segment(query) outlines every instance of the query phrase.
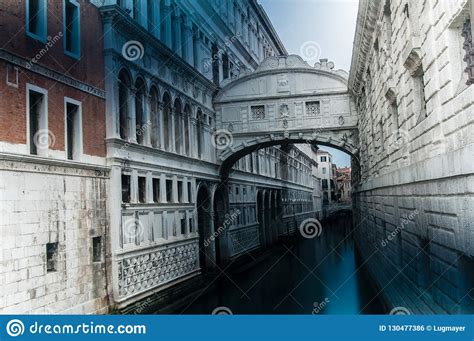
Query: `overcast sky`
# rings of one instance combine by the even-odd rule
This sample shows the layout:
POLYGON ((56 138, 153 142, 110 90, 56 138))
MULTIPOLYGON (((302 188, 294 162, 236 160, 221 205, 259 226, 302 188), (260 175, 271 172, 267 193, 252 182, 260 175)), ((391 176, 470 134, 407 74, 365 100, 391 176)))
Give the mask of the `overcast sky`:
MULTIPOLYGON (((335 63, 335 68, 349 71, 351 61, 352 49, 358 5, 358 0, 258 0, 262 5, 267 13, 289 54, 299 54, 312 65, 321 58, 326 58, 335 63)), ((333 154, 336 165, 342 167, 350 165, 350 159, 348 155, 331 148, 321 147, 333 154)))

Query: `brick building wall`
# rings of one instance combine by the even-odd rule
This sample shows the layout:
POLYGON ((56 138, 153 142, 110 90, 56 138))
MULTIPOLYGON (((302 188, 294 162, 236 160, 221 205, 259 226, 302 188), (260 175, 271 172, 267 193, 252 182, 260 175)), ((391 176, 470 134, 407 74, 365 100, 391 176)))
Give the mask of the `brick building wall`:
POLYGON ((105 120, 104 65, 102 53, 102 28, 99 11, 87 1, 79 1, 79 53, 75 57, 65 52, 65 42, 63 1, 47 1, 45 39, 36 39, 26 32, 28 1, 3 1, 0 5, 0 135, 0 248, 0 313, 96 313, 108 311, 107 273, 106 265, 109 248, 107 198, 109 172, 105 164, 105 120), (43 153, 31 153, 31 144, 38 142, 29 135, 31 124, 29 88, 45 93, 41 115, 47 119, 38 132, 43 131, 47 137, 47 147, 43 153), (66 99, 77 105, 76 117, 80 117, 71 134, 66 127, 68 106, 66 99), (67 143, 77 145, 76 155, 68 158, 67 143))

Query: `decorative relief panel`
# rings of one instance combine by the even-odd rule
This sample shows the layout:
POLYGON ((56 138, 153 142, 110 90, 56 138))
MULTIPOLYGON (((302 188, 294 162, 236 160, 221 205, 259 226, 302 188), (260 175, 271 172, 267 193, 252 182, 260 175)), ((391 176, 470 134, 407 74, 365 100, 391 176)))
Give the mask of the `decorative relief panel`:
POLYGON ((254 248, 260 245, 259 238, 258 229, 255 225, 254 227, 234 230, 230 231, 230 255, 234 256, 254 248))
POLYGON ((141 255, 125 258, 118 261, 118 272, 119 296, 124 297, 139 293, 158 286, 184 276, 194 271, 199 269, 198 258, 199 260, 199 250, 198 243, 193 242, 189 244, 175 246, 141 255))

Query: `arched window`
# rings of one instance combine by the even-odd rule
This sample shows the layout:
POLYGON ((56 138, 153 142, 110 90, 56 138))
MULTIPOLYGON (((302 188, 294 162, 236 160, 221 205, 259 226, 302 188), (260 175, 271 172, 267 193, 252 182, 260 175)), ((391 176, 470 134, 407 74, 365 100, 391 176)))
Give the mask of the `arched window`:
POLYGON ((198 109, 197 116, 197 132, 196 136, 197 142, 197 147, 198 157, 201 158, 202 158, 202 149, 203 127, 203 120, 202 113, 200 109, 198 109))
POLYGON ((190 154, 190 148, 189 129, 189 122, 191 115, 191 109, 189 105, 186 105, 184 112, 185 113, 184 118, 184 140, 185 138, 184 144, 185 150, 185 154, 189 156, 190 154))
POLYGON ((165 150, 170 150, 170 143, 171 121, 170 117, 171 113, 171 99, 169 94, 165 93, 163 97, 163 120, 164 142, 164 146, 165 150))
POLYGON ((175 149, 176 153, 180 153, 180 147, 182 142, 181 137, 181 122, 182 114, 181 103, 179 99, 177 98, 174 103, 174 129, 175 137, 174 135, 175 141, 174 140, 175 145, 175 149))
POLYGON ((143 79, 138 78, 135 83, 135 106, 136 124, 135 129, 137 142, 143 145, 145 129, 147 129, 146 122, 144 122, 144 109, 145 101, 146 87, 143 79))
POLYGON ((157 148, 159 145, 159 133, 160 135, 159 129, 160 125, 159 120, 159 96, 157 88, 153 86, 150 91, 150 110, 151 132, 151 141, 152 147, 157 148))
POLYGON ((118 102, 119 134, 121 138, 125 140, 129 138, 128 124, 129 118, 129 107, 130 85, 131 83, 130 78, 126 71, 122 70, 119 74, 118 95, 118 102))

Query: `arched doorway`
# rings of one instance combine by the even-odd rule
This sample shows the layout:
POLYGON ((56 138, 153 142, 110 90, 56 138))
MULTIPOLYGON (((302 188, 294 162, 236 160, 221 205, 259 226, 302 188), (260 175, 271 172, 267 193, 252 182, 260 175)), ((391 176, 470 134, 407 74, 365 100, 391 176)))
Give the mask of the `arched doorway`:
POLYGON ((214 265, 214 252, 213 248, 214 244, 211 237, 211 198, 210 193, 206 186, 200 186, 197 195, 196 204, 199 239, 199 254, 200 268, 205 269, 212 268, 214 265))

